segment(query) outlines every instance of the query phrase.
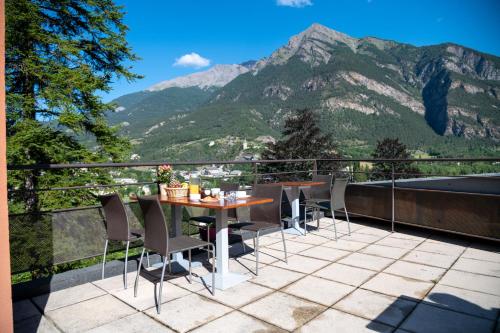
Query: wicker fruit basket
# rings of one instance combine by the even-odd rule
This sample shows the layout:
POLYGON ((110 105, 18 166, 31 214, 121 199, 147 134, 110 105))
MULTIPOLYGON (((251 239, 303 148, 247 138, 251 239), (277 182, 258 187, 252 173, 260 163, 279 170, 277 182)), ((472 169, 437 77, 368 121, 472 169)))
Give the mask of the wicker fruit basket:
POLYGON ((162 184, 163 185, 160 185, 161 194, 162 196, 175 197, 187 197, 188 195, 188 188, 170 187, 166 185, 162 184))

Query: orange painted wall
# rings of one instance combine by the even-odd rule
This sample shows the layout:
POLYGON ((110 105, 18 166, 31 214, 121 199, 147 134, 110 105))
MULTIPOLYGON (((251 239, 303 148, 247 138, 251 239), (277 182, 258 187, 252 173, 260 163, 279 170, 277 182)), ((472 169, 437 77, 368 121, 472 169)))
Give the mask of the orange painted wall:
POLYGON ((9 236, 7 189, 7 173, 6 150, 6 128, 5 85, 5 4, 4 0, 0 0, 0 332, 8 333, 13 332, 11 286, 9 236))

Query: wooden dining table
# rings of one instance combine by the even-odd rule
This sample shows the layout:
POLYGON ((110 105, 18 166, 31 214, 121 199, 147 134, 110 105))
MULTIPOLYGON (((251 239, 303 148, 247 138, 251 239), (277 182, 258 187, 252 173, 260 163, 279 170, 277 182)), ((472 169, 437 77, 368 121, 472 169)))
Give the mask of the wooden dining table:
POLYGON ((317 186, 324 185, 326 182, 312 181, 286 181, 282 182, 278 182, 273 184, 283 186, 285 189, 288 188, 291 190, 287 194, 292 210, 291 225, 283 231, 290 234, 299 235, 305 235, 305 229, 300 227, 300 205, 299 201, 300 197, 300 189, 313 186, 317 186))
MULTIPOLYGON (((233 201, 225 199, 209 202, 204 202, 197 200, 191 200, 187 197, 182 197, 178 198, 162 196, 160 194, 159 198, 160 202, 171 206, 171 219, 174 225, 174 236, 182 234, 182 207, 194 207, 214 209, 216 214, 216 263, 215 288, 223 290, 247 280, 249 277, 245 275, 231 272, 229 270, 229 255, 228 232, 228 210, 237 208, 263 204, 272 203, 274 199, 268 198, 258 198, 254 197, 238 198, 233 201)), ((183 257, 183 253, 174 253, 172 259, 187 270, 189 263, 183 257)), ((198 281, 208 285, 212 285, 211 274, 200 277, 198 281)))

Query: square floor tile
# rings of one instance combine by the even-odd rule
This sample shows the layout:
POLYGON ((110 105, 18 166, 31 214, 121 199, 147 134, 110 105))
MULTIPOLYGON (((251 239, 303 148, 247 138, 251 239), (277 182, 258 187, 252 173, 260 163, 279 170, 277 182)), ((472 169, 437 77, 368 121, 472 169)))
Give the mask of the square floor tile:
POLYGON ((217 290, 214 296, 211 293, 211 292, 205 289, 198 292, 198 294, 223 304, 234 308, 238 308, 242 306, 258 299, 274 291, 273 290, 260 285, 248 282, 244 282, 239 284, 225 290, 217 290))
POLYGON ((125 317, 101 326, 92 329, 87 333, 113 333, 117 332, 124 333, 137 333, 146 331, 149 333, 175 333, 172 330, 156 321, 143 313, 139 312, 130 316, 125 317))
POLYGON ((383 229, 372 227, 363 227, 355 232, 365 234, 379 236, 384 237, 389 235, 390 234, 391 234, 390 230, 383 229))
POLYGON ((337 241, 332 241, 322 244, 322 246, 349 251, 357 251, 369 245, 366 243, 348 240, 340 239, 337 241))
POLYGON ((377 242, 376 244, 381 245, 406 249, 410 249, 409 250, 413 249, 421 243, 421 241, 419 240, 407 239, 396 238, 391 236, 389 236, 377 242))
MULTIPOLYGON (((123 275, 121 274, 116 276, 106 278, 102 280, 97 280, 91 283, 108 292, 119 290, 123 290, 124 286, 123 275)), ((135 280, 136 276, 136 272, 129 272, 127 275, 127 287, 133 287, 135 280)), ((142 277, 140 277, 140 280, 147 280, 142 277)))
POLYGON ((473 273, 493 276, 500 277, 500 262, 494 262, 484 261, 473 259, 463 258, 459 258, 456 263, 452 267, 452 269, 457 270, 465 271, 473 273))
MULTIPOLYGON (((288 253, 293 253, 291 254, 299 253, 310 248, 314 246, 314 245, 303 243, 292 241, 286 241, 286 248, 288 253)), ((267 246, 267 248, 268 248, 280 251, 284 251, 283 244, 281 243, 277 243, 267 246)))
POLYGON ((419 280, 437 283, 440 277, 445 273, 445 269, 441 268, 435 267, 414 263, 402 261, 398 261, 393 264, 384 270, 385 273, 388 273, 401 276, 419 280))
POLYGON ((295 271, 302 273, 311 273, 331 263, 328 261, 307 257, 296 255, 288 259, 288 262, 279 261, 272 264, 274 266, 295 271))
POLYGON ((282 290, 283 292, 315 302, 326 306, 330 306, 355 289, 355 287, 322 278, 311 276, 306 276, 282 290))
POLYGON ((343 250, 336 249, 323 246, 318 246, 311 248, 300 253, 300 255, 314 258, 319 259, 330 261, 332 262, 337 260, 350 254, 351 252, 343 250))
POLYGON ((362 288, 396 297, 403 297, 415 301, 424 298, 429 290, 433 287, 432 283, 412 279, 383 273, 380 273, 361 286, 362 288))
POLYGON ((31 317, 14 323, 14 332, 19 333, 31 333, 35 332, 40 333, 60 333, 60 330, 55 327, 53 323, 44 316, 40 315, 40 316, 31 317))
POLYGON ((97 287, 90 283, 84 284, 69 288, 38 296, 33 298, 33 300, 37 305, 40 308, 45 312, 73 304, 106 294, 106 292, 97 287))
POLYGON ((224 315, 233 309, 195 294, 190 294, 190 295, 162 304, 161 312, 159 315, 155 307, 148 309, 145 313, 155 319, 179 332, 185 332, 202 325, 224 315))
POLYGON ((26 299, 27 300, 18 301, 13 303, 13 312, 14 322, 20 321, 31 317, 41 317, 41 313, 40 312, 36 307, 30 300, 26 299))
POLYGON ((130 315, 136 313, 134 309, 109 294, 71 305, 46 312, 46 316, 65 332, 82 332, 105 324, 110 322, 130 315))
POLYGON ((348 265, 359 267, 376 271, 380 271, 395 261, 392 259, 384 258, 377 256, 370 255, 361 253, 354 253, 338 261, 338 263, 348 265))
POLYGON ((393 328, 392 327, 365 319, 333 309, 329 309, 305 325, 300 328, 297 332, 304 333, 319 333, 346 332, 344 333, 355 332, 359 333, 370 332, 387 333, 392 332, 393 328))
POLYGON ((256 319, 237 311, 234 311, 192 331, 194 333, 234 333, 255 332, 284 333, 287 332, 277 327, 256 319))
POLYGON ((479 333, 492 331, 494 322, 484 319, 467 315, 452 311, 445 310, 440 308, 424 304, 419 304, 406 321, 402 324, 401 328, 416 333, 434 333, 449 332, 458 333, 462 332, 467 333, 472 332, 479 333))
POLYGON ((457 245, 448 243, 435 242, 427 240, 417 247, 416 250, 421 251, 429 252, 458 257, 463 252, 465 248, 462 246, 457 245))
POLYGON ((315 304, 281 292, 276 292, 259 300, 244 307, 240 310, 246 313, 287 330, 293 330, 315 317, 325 309, 325 307, 315 304))
POLYGON ((474 245, 466 249, 462 256, 463 258, 467 258, 481 260, 485 261, 500 262, 500 248, 494 246, 488 247, 481 244, 479 245, 474 245))
POLYGON ((441 278, 440 283, 442 284, 464 289, 466 289, 495 295, 500 296, 500 278, 488 276, 466 272, 453 270, 450 270, 441 278))
POLYGON ((309 233, 305 236, 300 236, 294 239, 294 242, 299 242, 314 245, 320 245, 329 241, 331 240, 329 238, 318 235, 311 233, 309 233))
POLYGON ((369 270, 340 264, 334 263, 314 273, 313 275, 335 281, 354 286, 359 286, 371 277, 375 275, 376 272, 369 270))
POLYGON ((442 254, 413 250, 403 257, 402 260, 412 262, 443 268, 448 269, 455 262, 456 258, 455 256, 442 255, 442 254))
POLYGON ((468 314, 478 316, 492 320, 496 319, 500 308, 500 296, 497 296, 489 294, 457 288, 440 284, 437 284, 425 298, 425 303, 468 314))
MULTIPOLYGON (((125 290, 112 292, 112 295, 118 298, 132 307, 141 311, 155 306, 155 284, 150 282, 138 284, 138 288, 137 297, 134 297, 134 288, 132 287, 125 290)), ((179 287, 173 284, 164 281, 162 293, 162 303, 191 294, 190 291, 179 287)), ((160 284, 156 283, 156 291, 158 294, 160 284)))
POLYGON ((260 270, 259 271, 259 275, 254 277, 250 281, 264 286, 270 288, 275 289, 279 289, 287 285, 288 285, 304 276, 304 274, 281 268, 272 266, 267 266, 260 270))
POLYGON ((406 299, 389 296, 362 289, 358 289, 351 294, 333 306, 335 308, 361 317, 372 320, 396 327, 400 324, 418 303, 406 299))
POLYGON ((371 235, 362 233, 354 232, 347 238, 344 239, 350 239, 348 240, 356 241, 366 243, 373 243, 383 238, 383 236, 371 235))
MULTIPOLYGON (((261 247, 259 250, 259 263, 266 264, 270 264, 280 260, 284 260, 284 252, 282 251, 277 250, 265 247, 261 247)), ((245 259, 251 261, 255 261, 256 259, 255 254, 253 251, 252 253, 248 253, 242 256, 240 256, 233 259, 235 259, 239 260, 240 259, 245 259)), ((292 256, 294 254, 288 253, 289 256, 292 256)))
POLYGON ((394 259, 398 259, 400 258, 410 250, 406 249, 399 248, 386 246, 374 244, 373 244, 361 250, 360 249, 360 253, 368 254, 387 258, 394 259))

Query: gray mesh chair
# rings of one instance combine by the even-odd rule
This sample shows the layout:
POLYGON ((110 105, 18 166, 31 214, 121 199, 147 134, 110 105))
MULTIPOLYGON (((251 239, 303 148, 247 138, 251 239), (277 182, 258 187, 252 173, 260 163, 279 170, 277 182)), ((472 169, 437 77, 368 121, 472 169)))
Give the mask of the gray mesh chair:
MULTIPOLYGON (((106 236, 102 266, 102 279, 104 279, 104 273, 109 240, 116 241, 126 242, 126 248, 124 266, 124 287, 127 288, 127 274, 128 254, 130 243, 141 239, 143 235, 143 230, 134 229, 130 229, 125 207, 119 195, 115 193, 112 194, 102 195, 98 197, 101 203, 105 215, 106 236)), ((148 266, 149 264, 149 255, 148 257, 148 266)))
POLYGON ((287 262, 287 255, 285 239, 283 230, 284 226, 281 217, 281 212, 282 194, 283 190, 282 186, 270 184, 261 184, 254 186, 251 196, 268 198, 272 198, 273 202, 268 204, 256 205, 250 207, 250 221, 234 223, 229 225, 230 228, 239 230, 253 234, 254 246, 254 250, 256 258, 256 269, 255 274, 258 275, 259 257, 259 237, 261 233, 265 231, 270 232, 274 230, 281 230, 285 258, 285 262, 287 262))
MULTIPOLYGON (((304 233, 307 233, 307 214, 308 208, 311 208, 307 205, 313 204, 326 203, 331 200, 331 194, 333 175, 317 175, 313 175, 312 180, 314 182, 324 182, 325 184, 317 186, 312 186, 307 193, 305 200, 301 204, 304 208, 304 233)), ((319 215, 317 211, 313 210, 313 219, 315 212, 319 223, 319 215)))
POLYGON ((170 254, 178 252, 188 251, 189 268, 188 270, 190 283, 192 278, 191 269, 191 250, 201 248, 207 247, 212 254, 212 295, 215 295, 215 264, 214 247, 212 243, 202 241, 188 236, 180 235, 170 238, 164 214, 157 196, 148 196, 144 197, 138 197, 139 204, 144 218, 145 233, 144 238, 144 246, 141 254, 138 268, 134 286, 134 297, 137 297, 138 281, 142 266, 143 257, 146 249, 160 254, 164 259, 161 274, 159 292, 157 300, 157 313, 160 314, 161 308, 161 304, 162 290, 166 266, 168 261, 170 274, 171 273, 170 258, 170 254))
MULTIPOLYGON (((345 203, 345 193, 348 182, 348 178, 335 178, 329 201, 307 202, 304 204, 305 208, 303 209, 310 209, 316 212, 316 213, 322 210, 330 211, 332 215, 334 230, 335 234, 335 238, 337 241, 337 232, 335 220, 335 215, 334 211, 339 210, 343 210, 346 216, 348 224, 348 233, 350 236, 350 223, 348 214, 345 203)), ((317 228, 319 229, 320 225, 319 214, 317 214, 317 228)))

